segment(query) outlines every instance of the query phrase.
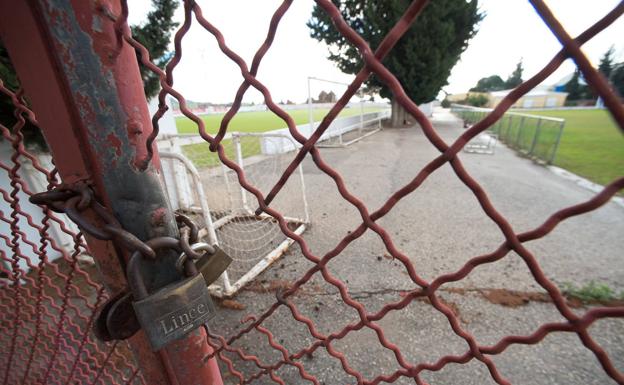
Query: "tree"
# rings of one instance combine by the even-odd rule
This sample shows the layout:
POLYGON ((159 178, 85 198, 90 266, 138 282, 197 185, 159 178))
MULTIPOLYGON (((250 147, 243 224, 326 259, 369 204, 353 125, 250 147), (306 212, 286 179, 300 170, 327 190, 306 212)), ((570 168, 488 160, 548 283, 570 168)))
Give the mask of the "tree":
POLYGON ((489 101, 488 97, 486 95, 480 94, 469 94, 464 103, 475 107, 482 107, 487 105, 489 101))
POLYGON ((477 83, 477 85, 469 90, 471 92, 485 92, 496 91, 505 89, 505 83, 501 77, 497 75, 493 75, 480 79, 477 83))
MULTIPOLYGON (((147 16, 147 20, 142 26, 131 26, 133 36, 150 51, 151 59, 162 69, 171 56, 167 49, 169 44, 171 31, 178 24, 172 21, 173 14, 178 4, 177 0, 152 0, 154 9, 147 16)), ((15 91, 20 88, 19 81, 6 49, 0 41, 0 79, 8 89, 15 91)), ((0 92, 0 123, 9 128, 15 124, 16 120, 14 113, 15 108, 9 97, 0 92)), ((21 131, 24 136, 24 142, 30 146, 36 146, 42 149, 46 148, 45 141, 39 129, 27 121, 21 131)), ((159 79, 145 67, 139 61, 139 65, 144 84, 145 95, 148 100, 157 94, 159 89, 159 79)))
MULTIPOLYGON (((477 32, 477 25, 484 16, 478 9, 476 0, 438 0, 429 3, 410 28, 384 59, 383 63, 399 80, 408 96, 417 104, 432 101, 447 82, 451 70, 458 60, 462 52, 467 48, 468 42, 477 32)), ((388 31, 394 26, 410 3, 410 0, 331 0, 339 9, 344 20, 367 41, 373 51, 377 48, 388 31)), ((340 70, 346 73, 355 74, 363 67, 363 61, 359 53, 333 25, 330 19, 320 6, 316 5, 307 24, 313 38, 326 43, 329 47, 329 59, 335 62, 340 70)), ((369 87, 379 87, 381 96, 392 100, 393 125, 406 124, 406 114, 393 97, 391 90, 375 74, 366 80, 369 87)))
POLYGON ((618 92, 620 97, 624 97, 624 62, 615 65, 611 74, 610 79, 614 89, 618 92))
POLYGON ((522 76, 523 70, 523 66, 522 59, 520 59, 520 60, 517 64, 515 69, 505 82, 505 88, 507 89, 511 89, 516 87, 521 84, 522 84, 523 81, 522 76))
MULTIPOLYGON (((0 79, 6 88, 13 91, 17 91, 20 87, 18 78, 7 51, 0 41, 0 79)), ((0 123, 9 129, 18 122, 15 114, 15 107, 10 97, 0 91, 0 123)), ((21 128, 21 132, 24 137, 24 142, 30 147, 35 147, 40 150, 45 150, 46 146, 45 141, 39 129, 26 119, 25 125, 21 128)))
POLYGON ((564 91, 568 93, 567 100, 570 101, 576 101, 581 99, 583 92, 582 88, 580 82, 579 84, 580 72, 578 68, 577 68, 572 76, 568 82, 564 86, 564 91))
POLYGON ((614 48, 612 45, 605 53, 601 58, 598 69, 604 75, 606 79, 610 79, 611 74, 613 69, 613 60, 614 48))
MULTIPOLYGON (((150 52, 150 58, 158 67, 163 68, 170 59, 172 55, 168 50, 172 30, 179 24, 172 21, 173 15, 178 5, 178 0, 152 0, 153 9, 147 14, 146 20, 143 24, 136 26, 131 26, 132 36, 139 42, 150 52)), ((139 62, 139 66, 144 85, 145 95, 148 100, 155 96, 159 91, 160 87, 159 78, 141 63, 139 52, 137 50, 137 57, 139 62)))

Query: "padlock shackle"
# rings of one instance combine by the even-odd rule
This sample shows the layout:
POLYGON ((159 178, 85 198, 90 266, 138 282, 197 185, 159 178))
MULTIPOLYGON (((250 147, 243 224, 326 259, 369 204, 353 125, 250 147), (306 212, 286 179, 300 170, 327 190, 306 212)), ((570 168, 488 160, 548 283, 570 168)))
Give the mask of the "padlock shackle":
POLYGON ((212 255, 215 253, 215 247, 207 243, 201 242, 195 243, 186 247, 182 239, 180 242, 183 252, 177 259, 175 264, 177 271, 188 276, 192 276, 198 273, 195 263, 188 264, 189 260, 198 259, 193 256, 195 254, 202 258, 203 253, 198 253, 201 251, 206 252, 212 255), (188 249, 193 253, 189 254, 188 249))
MULTIPOLYGON (((129 287, 136 300, 145 299, 149 294, 145 284, 140 267, 143 259, 147 259, 138 249, 131 256, 126 268, 126 274, 129 287)), ((180 245, 180 240, 172 237, 158 237, 144 242, 155 251, 165 248, 172 249, 179 253, 182 251, 180 245)))

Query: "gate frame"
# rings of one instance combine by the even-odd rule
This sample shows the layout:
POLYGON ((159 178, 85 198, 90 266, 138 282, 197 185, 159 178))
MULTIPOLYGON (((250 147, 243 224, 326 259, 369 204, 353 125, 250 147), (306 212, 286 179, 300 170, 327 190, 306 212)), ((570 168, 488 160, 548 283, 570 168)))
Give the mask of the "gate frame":
MULTIPOLYGON (((143 241, 158 236, 180 237, 159 176, 161 172, 159 157, 155 155, 147 170, 139 173, 137 165, 146 155, 145 140, 153 130, 135 52, 118 37, 116 28, 129 28, 125 25, 118 26, 109 16, 121 13, 119 3, 112 0, 87 1, 79 0, 48 0, 14 1, 0 0, 0 14, 12 16, 0 18, 0 33, 40 125, 62 181, 69 184, 85 181, 91 184, 98 200, 104 204, 126 229, 143 241)), ((153 352, 142 330, 128 340, 145 381, 149 384, 180 384, 195 383, 223 385, 216 359, 204 360, 213 350, 208 344, 205 331, 201 327, 184 338, 174 342, 158 352, 153 352)), ((85 235, 104 285, 113 296, 126 287, 125 266, 130 254, 110 242, 98 240, 85 235)), ((176 253, 172 251, 159 253, 156 262, 145 269, 150 279, 146 284, 151 291, 183 277, 175 268, 176 253)), ((97 223, 97 215, 89 218, 97 223)))

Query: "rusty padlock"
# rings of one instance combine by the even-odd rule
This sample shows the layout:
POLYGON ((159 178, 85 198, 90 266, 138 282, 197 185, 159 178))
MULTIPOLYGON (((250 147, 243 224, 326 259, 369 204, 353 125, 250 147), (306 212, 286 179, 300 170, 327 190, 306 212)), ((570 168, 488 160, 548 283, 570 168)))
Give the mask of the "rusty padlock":
MULTIPOLYGON (((192 257, 196 259, 194 263, 197 269, 203 275, 206 286, 208 286, 218 279, 232 262, 232 258, 216 245, 210 245, 207 243, 199 242, 189 246, 191 251, 185 250, 184 254, 192 257)), ((180 259, 178 259, 177 266, 179 270, 184 260, 181 255, 180 259)), ((182 248, 185 249, 184 244, 182 242, 182 248)))
MULTIPOLYGON (((147 336, 154 351, 159 350, 170 342, 181 338, 205 323, 215 315, 215 309, 202 276, 195 267, 190 257, 183 263, 185 279, 170 284, 157 290, 153 293, 148 293, 141 274, 140 265, 145 259, 140 252, 135 252, 130 259, 127 266, 128 283, 135 299, 133 303, 137 319, 147 336)), ((162 237, 146 242, 152 249, 169 248, 181 252, 179 240, 168 237, 162 237)))

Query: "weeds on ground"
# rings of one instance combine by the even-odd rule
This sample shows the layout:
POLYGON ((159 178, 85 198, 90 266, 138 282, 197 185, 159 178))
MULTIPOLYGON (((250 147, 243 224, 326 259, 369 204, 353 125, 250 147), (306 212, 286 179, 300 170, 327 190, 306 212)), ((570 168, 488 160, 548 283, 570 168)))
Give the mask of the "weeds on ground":
POLYGON ((591 281, 583 286, 577 286, 574 284, 567 282, 562 284, 562 290, 566 296, 576 298, 584 302, 595 302, 593 301, 603 302, 617 300, 624 300, 624 290, 618 293, 607 284, 603 283, 598 283, 594 281, 591 281))

